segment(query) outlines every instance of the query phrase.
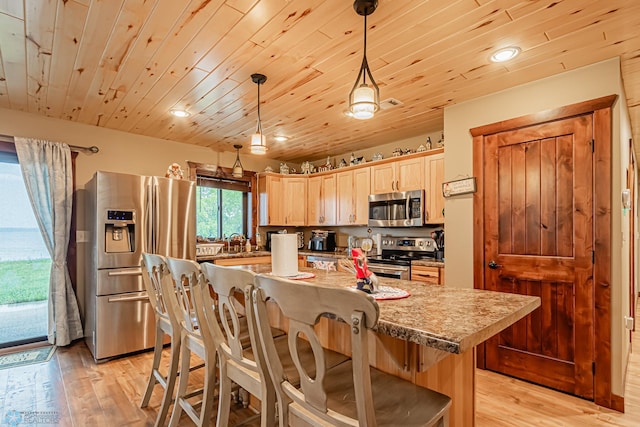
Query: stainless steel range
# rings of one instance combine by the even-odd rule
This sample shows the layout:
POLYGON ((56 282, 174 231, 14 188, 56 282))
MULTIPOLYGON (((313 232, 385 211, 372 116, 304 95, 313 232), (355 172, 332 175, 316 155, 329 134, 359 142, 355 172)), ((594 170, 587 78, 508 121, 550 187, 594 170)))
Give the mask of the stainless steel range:
POLYGON ((437 245, 435 240, 430 237, 392 237, 386 236, 382 237, 381 244, 382 251, 381 255, 368 257, 368 266, 370 270, 378 276, 399 279, 409 280, 411 276, 411 262, 414 260, 435 260, 440 248, 437 245))

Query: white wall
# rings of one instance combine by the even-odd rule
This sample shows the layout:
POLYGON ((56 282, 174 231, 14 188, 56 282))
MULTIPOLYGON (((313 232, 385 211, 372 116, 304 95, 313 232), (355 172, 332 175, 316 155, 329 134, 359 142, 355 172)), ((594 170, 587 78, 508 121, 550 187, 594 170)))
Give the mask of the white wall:
MULTIPOLYGON (((628 252, 624 252, 629 238, 622 235, 629 232, 621 227, 622 214, 620 193, 626 166, 626 158, 621 155, 626 149, 630 132, 621 80, 619 58, 609 60, 445 108, 444 127, 447 142, 445 148, 445 181, 473 175, 471 128, 618 93, 619 97, 613 108, 613 139, 612 162, 614 170, 612 178, 612 311, 612 392, 623 396, 624 361, 628 352, 628 340, 624 339, 627 333, 623 330, 622 320, 628 309, 625 296, 628 292, 628 252)), ((446 286, 473 288, 473 249, 472 245, 473 221, 472 195, 448 198, 445 203, 447 243, 445 250, 446 266, 446 286)))

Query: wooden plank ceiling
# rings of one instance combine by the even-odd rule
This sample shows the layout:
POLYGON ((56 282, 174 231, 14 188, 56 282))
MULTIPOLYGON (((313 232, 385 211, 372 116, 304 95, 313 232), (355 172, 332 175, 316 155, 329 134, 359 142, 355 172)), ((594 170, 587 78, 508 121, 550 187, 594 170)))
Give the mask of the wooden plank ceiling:
POLYGON ((403 105, 380 111, 372 120, 360 121, 344 116, 348 96, 362 59, 363 19, 353 11, 351 0, 0 0, 0 107, 230 151, 233 144, 243 144, 247 152, 249 135, 255 131, 257 118, 257 87, 250 79, 251 73, 266 73, 268 80, 261 88, 261 115, 269 149, 267 157, 290 161, 313 160, 443 129, 443 107, 620 55, 623 77, 636 141, 640 133, 640 0, 428 0, 379 0, 378 9, 368 19, 368 59, 374 77, 380 86, 381 99, 395 98, 403 105), (522 48, 522 55, 507 64, 492 64, 487 58, 495 49, 513 44, 522 48), (171 108, 185 108, 192 116, 182 120, 169 115, 171 108), (288 142, 274 142, 274 135, 288 136, 288 142))

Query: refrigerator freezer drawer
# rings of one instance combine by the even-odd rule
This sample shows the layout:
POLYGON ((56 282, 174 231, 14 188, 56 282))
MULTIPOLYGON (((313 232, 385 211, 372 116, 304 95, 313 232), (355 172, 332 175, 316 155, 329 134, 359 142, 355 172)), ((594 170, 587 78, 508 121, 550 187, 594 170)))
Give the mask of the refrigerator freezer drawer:
POLYGON ((95 332, 93 338, 95 345, 94 358, 98 360, 117 356, 154 347, 155 325, 154 314, 146 292, 134 292, 125 294, 101 296, 96 297, 96 309, 95 332))
POLYGON ((119 294, 131 292, 140 292, 145 291, 144 283, 142 281, 142 271, 141 267, 134 267, 132 268, 119 268, 98 270, 98 277, 97 290, 96 294, 99 296, 119 294))

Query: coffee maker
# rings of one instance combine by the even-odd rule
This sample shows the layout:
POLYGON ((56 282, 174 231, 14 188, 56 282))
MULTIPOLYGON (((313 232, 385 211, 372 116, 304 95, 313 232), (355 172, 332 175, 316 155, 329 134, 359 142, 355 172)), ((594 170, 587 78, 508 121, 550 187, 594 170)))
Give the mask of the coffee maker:
POLYGON ((336 247, 336 236, 335 231, 323 230, 313 230, 311 233, 311 238, 308 244, 308 249, 312 251, 335 251, 336 247))

